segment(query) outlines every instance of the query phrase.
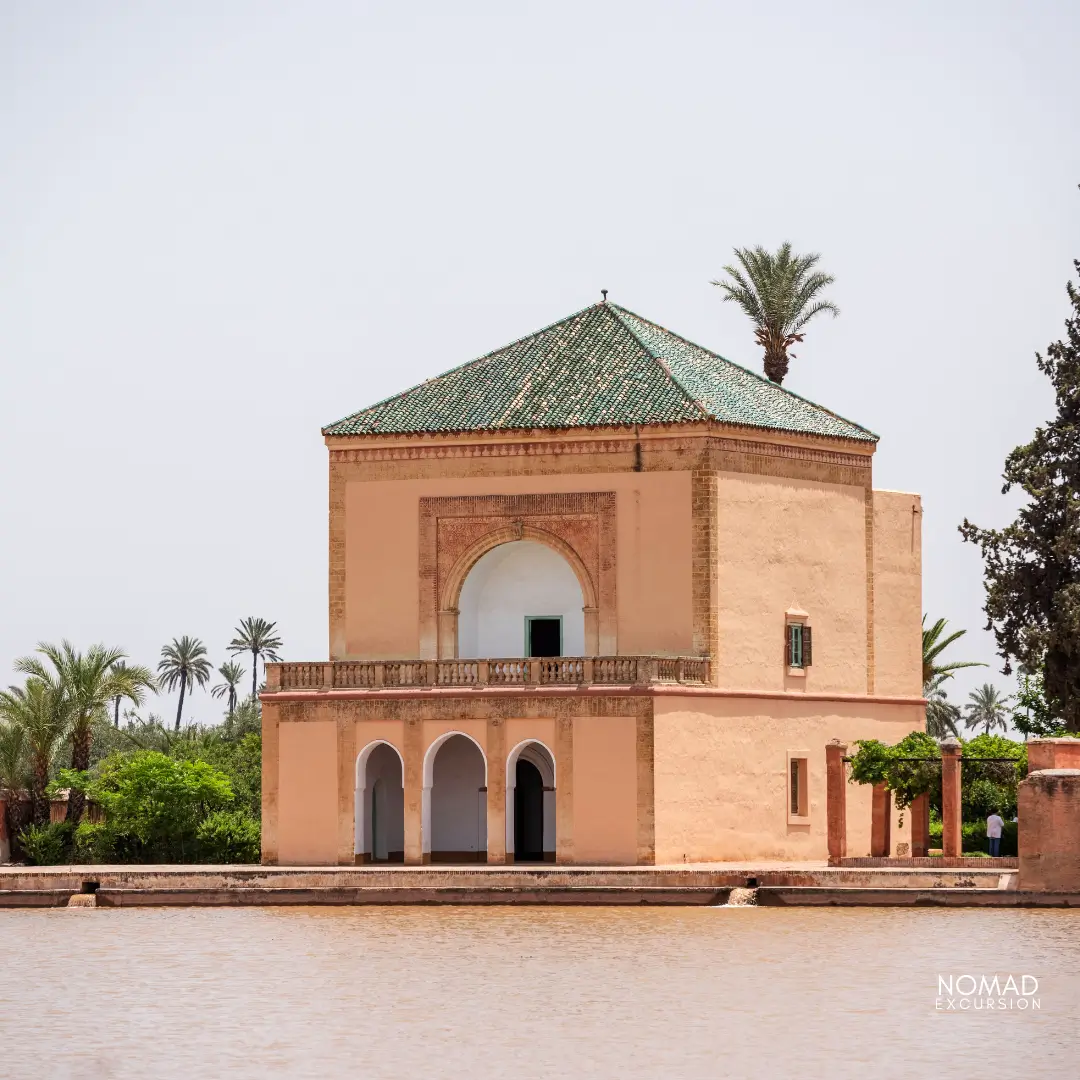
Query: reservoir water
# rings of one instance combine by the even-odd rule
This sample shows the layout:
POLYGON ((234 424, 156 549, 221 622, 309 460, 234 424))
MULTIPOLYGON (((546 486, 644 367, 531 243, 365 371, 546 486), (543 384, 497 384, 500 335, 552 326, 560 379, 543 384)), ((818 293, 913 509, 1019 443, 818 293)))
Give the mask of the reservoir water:
POLYGON ((246 1077, 601 1078, 796 1077, 1076 1076, 1080 1041, 1080 911, 712 908, 411 908, 0 910, 0 1073, 6 1078, 246 1077), (938 975, 1036 976, 1040 1009, 940 1011, 938 975))

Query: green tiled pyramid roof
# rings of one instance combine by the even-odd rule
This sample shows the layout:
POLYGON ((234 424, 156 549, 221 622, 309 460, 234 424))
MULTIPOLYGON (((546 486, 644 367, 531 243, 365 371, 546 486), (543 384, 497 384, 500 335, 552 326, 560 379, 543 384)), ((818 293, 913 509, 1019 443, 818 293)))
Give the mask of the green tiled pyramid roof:
POLYGON ((508 345, 327 426, 322 433, 330 436, 439 433, 624 426, 711 421, 758 428, 874 442, 877 435, 615 304, 603 301, 508 345))

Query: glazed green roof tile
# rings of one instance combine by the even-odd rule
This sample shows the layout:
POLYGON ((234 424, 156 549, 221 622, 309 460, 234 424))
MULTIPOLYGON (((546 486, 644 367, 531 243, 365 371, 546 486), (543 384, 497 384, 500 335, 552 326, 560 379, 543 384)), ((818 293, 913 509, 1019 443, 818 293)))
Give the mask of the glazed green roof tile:
POLYGON ((877 435, 615 304, 603 301, 497 350, 324 427, 323 433, 330 436, 480 432, 669 424, 709 421, 780 431, 873 442, 877 435))

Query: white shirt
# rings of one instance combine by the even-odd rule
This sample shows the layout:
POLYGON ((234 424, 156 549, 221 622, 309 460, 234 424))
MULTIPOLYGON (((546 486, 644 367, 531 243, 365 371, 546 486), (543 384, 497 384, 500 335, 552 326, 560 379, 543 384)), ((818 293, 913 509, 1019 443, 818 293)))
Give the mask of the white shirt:
POLYGON ((998 814, 993 814, 988 817, 986 824, 986 834, 988 838, 1000 838, 1002 834, 1003 820, 998 814))

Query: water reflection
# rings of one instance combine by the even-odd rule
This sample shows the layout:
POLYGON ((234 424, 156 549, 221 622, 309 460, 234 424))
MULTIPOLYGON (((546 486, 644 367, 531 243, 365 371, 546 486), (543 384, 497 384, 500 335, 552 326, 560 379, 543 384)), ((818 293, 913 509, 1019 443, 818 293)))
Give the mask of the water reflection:
POLYGON ((1080 975, 1080 914, 1066 911, 957 911, 767 909, 320 908, 316 909, 0 911, 0 1059, 5 1077, 281 1076, 300 1077, 563 1077, 684 1078, 732 1076, 847 1077, 909 1077, 973 1075, 991 1062, 995 1075, 1075 1076, 1080 975), (1035 973, 1043 1006, 1040 1013, 935 1013, 938 972, 1035 973))

